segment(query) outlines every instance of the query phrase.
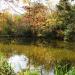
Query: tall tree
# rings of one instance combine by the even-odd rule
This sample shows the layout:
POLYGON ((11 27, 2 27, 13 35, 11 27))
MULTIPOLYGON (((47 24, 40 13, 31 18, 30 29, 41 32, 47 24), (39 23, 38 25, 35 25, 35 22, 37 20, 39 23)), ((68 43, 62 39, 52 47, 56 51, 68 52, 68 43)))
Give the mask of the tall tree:
POLYGON ((69 13, 71 10, 71 3, 70 5, 69 0, 60 0, 58 5, 57 6, 58 15, 60 20, 63 21, 63 25, 62 23, 63 27, 66 27, 68 24, 70 19, 69 16, 70 16, 69 13))
POLYGON ((28 7, 27 5, 26 9, 27 11, 24 17, 22 18, 20 26, 21 25, 25 25, 23 26, 28 25, 26 26, 30 25, 32 29, 33 33, 35 31, 33 30, 38 31, 45 25, 45 22, 47 18, 46 14, 47 16, 47 7, 42 4, 38 3, 34 3, 34 4, 28 7))
POLYGON ((57 10, 59 15, 57 16, 59 17, 58 20, 59 18, 62 22, 63 23, 59 26, 59 30, 60 28, 64 33, 65 36, 64 37, 65 41, 66 39, 71 40, 69 39, 75 40, 74 38, 75 36, 74 37, 75 33, 74 29, 75 27, 75 20, 74 22, 75 18, 75 13, 74 6, 70 4, 72 3, 69 2, 69 0, 60 0, 59 4, 57 6, 57 10))

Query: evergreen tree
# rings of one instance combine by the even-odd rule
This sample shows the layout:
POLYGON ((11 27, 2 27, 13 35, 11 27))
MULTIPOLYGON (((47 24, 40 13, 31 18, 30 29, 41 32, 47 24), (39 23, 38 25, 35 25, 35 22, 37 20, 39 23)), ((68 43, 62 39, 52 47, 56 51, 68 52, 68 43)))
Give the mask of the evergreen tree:
POLYGON ((70 40, 71 38, 71 42, 73 40, 75 40, 74 38, 75 36, 75 7, 72 5, 71 4, 69 1, 70 0, 60 0, 58 5, 57 5, 58 19, 62 21, 62 24, 60 26, 59 24, 57 28, 62 30, 64 33, 64 39, 66 40, 70 40))

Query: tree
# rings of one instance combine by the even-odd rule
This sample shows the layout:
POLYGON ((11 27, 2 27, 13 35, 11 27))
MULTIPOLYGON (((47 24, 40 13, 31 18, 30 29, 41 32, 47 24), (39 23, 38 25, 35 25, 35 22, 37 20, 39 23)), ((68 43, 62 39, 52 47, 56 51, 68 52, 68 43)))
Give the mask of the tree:
POLYGON ((72 8, 70 12, 69 13, 69 22, 66 29, 65 30, 65 38, 63 39, 70 41, 75 41, 75 6, 72 6, 72 8))
POLYGON ((14 22, 12 18, 10 17, 12 16, 6 13, 0 13, 0 34, 5 35, 9 35, 13 33, 14 22))
POLYGON ((47 16, 46 17, 47 13, 47 7, 42 4, 38 3, 34 3, 34 4, 28 7, 27 5, 26 9, 27 11, 24 17, 22 17, 22 19, 20 23, 21 27, 22 25, 25 26, 26 25, 31 27, 33 33, 37 33, 36 32, 39 34, 42 28, 45 24, 45 23, 47 16))
MULTIPOLYGON (((63 38, 65 38, 65 33, 68 26, 72 23, 72 18, 71 20, 72 14, 71 15, 72 10, 72 6, 70 2, 68 1, 70 0, 60 0, 58 5, 57 5, 58 19, 60 22, 61 20, 61 24, 57 24, 59 25, 57 27, 58 33, 63 32, 63 38)), ((62 36, 60 34, 57 35, 62 36)))
POLYGON ((70 0, 60 0, 59 4, 57 6, 58 16, 58 20, 59 18, 62 22, 62 24, 58 26, 58 30, 60 30, 61 29, 64 33, 64 40, 69 40, 67 41, 71 40, 72 41, 73 40, 74 42, 75 38, 74 40, 75 36, 75 30, 74 32, 75 28, 75 12, 74 5, 70 5, 72 4, 68 1, 70 0))
POLYGON ((63 29, 65 29, 69 23, 70 17, 69 11, 70 12, 71 11, 71 7, 72 7, 68 0, 60 0, 59 4, 57 5, 57 9, 59 18, 57 19, 61 19, 59 20, 63 21, 62 23, 63 27, 62 25, 63 29))
POLYGON ((3 13, 0 13, 0 34, 3 30, 3 29, 7 22, 7 14, 3 13))

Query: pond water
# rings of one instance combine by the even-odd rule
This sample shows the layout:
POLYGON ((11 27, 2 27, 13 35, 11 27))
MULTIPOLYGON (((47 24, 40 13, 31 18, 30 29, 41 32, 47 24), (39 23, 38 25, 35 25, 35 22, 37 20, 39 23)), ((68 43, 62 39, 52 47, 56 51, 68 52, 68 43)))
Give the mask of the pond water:
POLYGON ((28 59, 26 56, 22 55, 15 55, 11 56, 8 60, 9 65, 10 64, 16 74, 18 72, 22 69, 27 69, 28 59))
MULTIPOLYGON (((28 65, 28 58, 26 56, 22 55, 15 55, 11 56, 8 60, 8 62, 11 66, 15 73, 17 73, 24 69, 27 69, 28 67, 27 63, 28 65)), ((44 69, 42 71, 42 75, 54 75, 54 70, 53 69, 48 72, 44 69)), ((37 68, 36 69, 33 65, 29 65, 32 66, 30 68, 31 72, 32 70, 36 70, 39 69, 40 70, 41 69, 40 66, 37 68)))
MULTIPOLYGON (((8 59, 9 65, 10 63, 12 67, 16 73, 20 71, 22 69, 28 69, 30 65, 30 68, 35 69, 34 66, 40 66, 44 65, 44 67, 48 68, 53 66, 50 65, 53 65, 55 61, 66 60, 70 60, 68 61, 74 62, 75 60, 75 43, 71 43, 59 41, 54 41, 50 43, 47 44, 43 43, 36 43, 38 44, 32 43, 28 44, 20 43, 16 43, 13 41, 10 42, 12 43, 2 43, 1 41, 0 46, 0 51, 3 52, 8 59)), ((43 75, 54 75, 54 70, 52 69, 48 72, 48 74, 46 70, 43 71, 43 75)))

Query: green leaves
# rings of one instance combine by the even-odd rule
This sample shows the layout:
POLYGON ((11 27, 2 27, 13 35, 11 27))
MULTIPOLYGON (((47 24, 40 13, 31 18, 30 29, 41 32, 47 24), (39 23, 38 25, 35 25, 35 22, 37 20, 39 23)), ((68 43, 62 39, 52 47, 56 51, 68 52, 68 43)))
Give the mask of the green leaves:
POLYGON ((3 55, 3 54, 0 53, 0 75, 16 75, 9 64, 8 63, 6 59, 3 55))

